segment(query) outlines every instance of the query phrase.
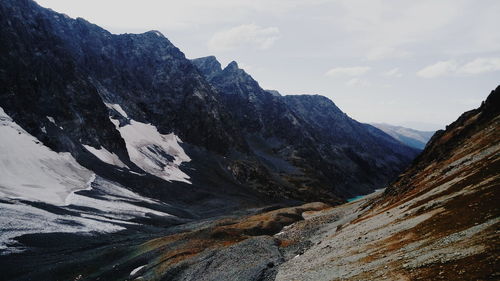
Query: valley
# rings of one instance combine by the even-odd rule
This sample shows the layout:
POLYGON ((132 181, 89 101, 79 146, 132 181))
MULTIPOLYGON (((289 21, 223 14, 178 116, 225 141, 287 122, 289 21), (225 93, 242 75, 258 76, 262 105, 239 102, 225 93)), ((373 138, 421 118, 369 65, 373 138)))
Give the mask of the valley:
POLYGON ((190 59, 159 31, 114 34, 82 18, 73 18, 43 7, 31 0, 1 0, 0 13, 0 280, 125 280, 136 281, 205 280, 278 281, 389 280, 499 280, 500 208, 500 85, 477 108, 465 112, 443 130, 427 132, 389 125, 357 122, 329 98, 316 94, 298 94, 267 90, 234 60, 223 67, 215 55, 190 59))

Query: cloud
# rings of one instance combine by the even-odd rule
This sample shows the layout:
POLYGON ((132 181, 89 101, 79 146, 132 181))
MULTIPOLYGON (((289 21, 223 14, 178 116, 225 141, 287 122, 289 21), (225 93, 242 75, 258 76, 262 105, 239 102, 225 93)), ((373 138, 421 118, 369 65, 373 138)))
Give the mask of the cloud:
POLYGON ((231 50, 243 46, 250 46, 262 50, 270 48, 279 37, 279 29, 275 27, 263 27, 253 24, 247 24, 245 25, 240 25, 214 34, 208 43, 209 48, 214 51, 222 51, 231 50))
POLYGON ((419 76, 425 78, 434 78, 438 77, 452 74, 456 72, 457 68, 457 63, 453 60, 450 60, 446 61, 440 61, 434 64, 428 66, 424 68, 417 72, 417 76, 419 76))
POLYGON ((478 74, 487 72, 491 72, 500 70, 500 58, 478 58, 462 66, 459 70, 460 73, 467 74, 478 74))
POLYGON ((394 77, 398 78, 403 76, 399 69, 399 68, 395 67, 397 68, 394 68, 383 73, 382 74, 383 76, 390 77, 394 77))
POLYGON ((451 25, 457 21, 466 9, 465 1, 449 0, 435 1, 431 0, 409 1, 362 0, 338 0, 336 9, 337 13, 330 20, 337 23, 336 38, 343 35, 347 34, 346 38, 350 43, 350 53, 357 51, 369 60, 380 60, 394 58, 405 58, 415 53, 421 53, 420 46, 434 44, 428 47, 434 49, 438 48, 435 44, 436 38, 442 40, 443 35, 448 35, 451 25))
POLYGON ((426 67, 417 72, 417 75, 424 78, 433 78, 442 76, 459 75, 475 75, 483 73, 491 72, 500 70, 500 58, 496 57, 489 58, 477 58, 469 62, 461 64, 457 63, 455 60, 441 61, 426 67))
POLYGON ((353 78, 349 80, 346 83, 347 86, 355 87, 359 87, 368 86, 371 84, 368 81, 362 80, 359 78, 353 78))
POLYGON ((334 77, 339 76, 359 76, 364 74, 370 70, 371 68, 367 66, 355 66, 353 67, 341 67, 333 68, 326 72, 325 75, 328 76, 334 77))

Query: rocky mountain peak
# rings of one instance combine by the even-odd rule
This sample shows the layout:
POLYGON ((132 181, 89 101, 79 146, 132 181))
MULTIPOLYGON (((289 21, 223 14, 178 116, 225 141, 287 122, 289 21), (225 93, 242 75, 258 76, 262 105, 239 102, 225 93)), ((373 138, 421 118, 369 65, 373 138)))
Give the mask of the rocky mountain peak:
POLYGON ((239 69, 239 67, 236 61, 231 61, 226 67, 224 70, 229 71, 235 71, 239 69))
POLYGON ((270 93, 272 95, 277 97, 282 96, 280 92, 276 90, 268 90, 270 89, 266 90, 266 92, 270 93))
POLYGON ((217 73, 223 70, 220 63, 215 56, 208 56, 206 57, 197 58, 190 61, 198 68, 198 69, 202 74, 210 80, 210 77, 212 77, 217 73))
POLYGON ((303 113, 310 111, 314 111, 318 113, 317 117, 323 115, 332 116, 338 116, 338 118, 342 118, 346 117, 344 112, 339 109, 333 101, 324 96, 318 95, 291 95, 289 96, 285 96, 285 100, 297 110, 303 113))
POLYGON ((166 38, 160 31, 156 30, 152 30, 147 32, 144 34, 148 34, 157 36, 162 38, 166 38))

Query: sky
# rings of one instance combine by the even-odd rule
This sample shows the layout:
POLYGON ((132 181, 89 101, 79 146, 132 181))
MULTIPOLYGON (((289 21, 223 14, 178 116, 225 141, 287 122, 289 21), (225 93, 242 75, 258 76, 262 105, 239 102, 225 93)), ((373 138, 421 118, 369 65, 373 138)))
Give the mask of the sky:
POLYGON ((224 66, 234 60, 260 83, 263 88, 277 90, 283 94, 319 94, 329 97, 347 114, 359 121, 403 125, 422 130, 436 130, 452 122, 463 112, 477 107, 500 82, 500 1, 496 0, 237 0, 105 0, 37 0, 38 4, 73 17, 81 17, 114 33, 139 33, 151 30, 159 30, 190 59, 214 54, 224 66))

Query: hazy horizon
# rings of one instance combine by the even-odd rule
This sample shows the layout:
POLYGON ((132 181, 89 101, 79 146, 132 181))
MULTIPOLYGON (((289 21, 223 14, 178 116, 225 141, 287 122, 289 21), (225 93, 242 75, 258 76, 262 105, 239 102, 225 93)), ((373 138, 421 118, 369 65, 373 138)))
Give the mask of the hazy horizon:
POLYGON ((496 30, 500 23, 496 12, 500 10, 500 1, 447 0, 443 1, 364 1, 329 0, 253 1, 227 0, 205 1, 142 1, 122 0, 98 1, 36 0, 40 5, 74 17, 81 17, 114 33, 137 33, 158 29, 189 58, 215 55, 224 66, 234 60, 260 83, 263 88, 277 90, 283 94, 320 94, 330 98, 347 114, 360 122, 400 125, 420 130, 433 130, 441 128, 453 121, 463 112, 477 107, 498 84, 500 65, 500 35, 496 30))

